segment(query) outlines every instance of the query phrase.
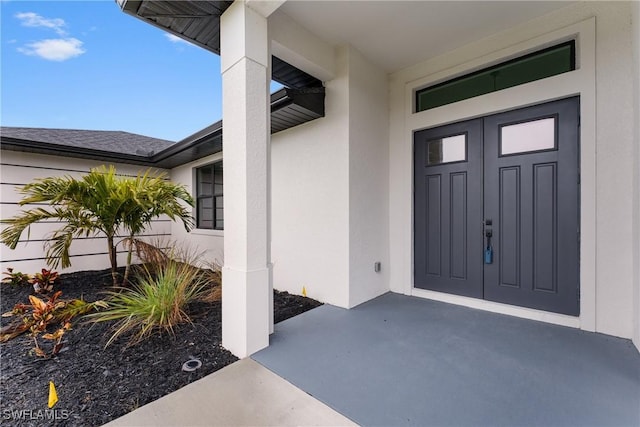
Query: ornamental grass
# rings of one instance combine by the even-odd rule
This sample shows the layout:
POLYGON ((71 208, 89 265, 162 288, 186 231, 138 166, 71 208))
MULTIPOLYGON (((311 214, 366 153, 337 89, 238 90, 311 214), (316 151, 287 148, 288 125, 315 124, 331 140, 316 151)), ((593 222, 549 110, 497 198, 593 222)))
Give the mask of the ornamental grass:
POLYGON ((107 300, 108 308, 89 316, 92 322, 116 321, 114 330, 105 347, 122 335, 129 332, 133 332, 129 344, 134 344, 158 332, 168 332, 173 334, 175 325, 191 321, 186 309, 190 303, 200 300, 204 291, 208 285, 206 276, 202 274, 201 270, 187 263, 169 259, 159 267, 150 268, 146 265, 137 273, 136 282, 131 288, 120 288, 116 291, 108 292, 110 296, 107 300))

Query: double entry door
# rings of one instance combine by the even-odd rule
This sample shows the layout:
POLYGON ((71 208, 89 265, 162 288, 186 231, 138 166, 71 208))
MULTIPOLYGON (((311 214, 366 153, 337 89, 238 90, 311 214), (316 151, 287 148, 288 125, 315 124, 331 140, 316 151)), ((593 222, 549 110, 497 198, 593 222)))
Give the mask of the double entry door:
POLYGON ((570 315, 579 315, 579 98, 575 97, 420 131, 414 132, 414 287, 422 288, 570 315))

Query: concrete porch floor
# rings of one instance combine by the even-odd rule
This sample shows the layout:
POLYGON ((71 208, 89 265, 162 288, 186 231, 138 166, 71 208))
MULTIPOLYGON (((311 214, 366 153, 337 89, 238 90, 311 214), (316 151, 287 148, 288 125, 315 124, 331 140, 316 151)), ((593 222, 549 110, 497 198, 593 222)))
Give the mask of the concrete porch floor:
POLYGON ((411 297, 389 293, 350 310, 325 305, 276 325, 270 346, 250 358, 244 359, 107 424, 109 426, 331 426, 361 425, 368 426, 640 426, 640 354, 628 340, 411 297))
POLYGON ((411 297, 389 293, 350 310, 325 305, 277 325, 268 348, 254 355, 253 359, 328 406, 361 425, 478 426, 640 426, 640 354, 628 340, 411 297))

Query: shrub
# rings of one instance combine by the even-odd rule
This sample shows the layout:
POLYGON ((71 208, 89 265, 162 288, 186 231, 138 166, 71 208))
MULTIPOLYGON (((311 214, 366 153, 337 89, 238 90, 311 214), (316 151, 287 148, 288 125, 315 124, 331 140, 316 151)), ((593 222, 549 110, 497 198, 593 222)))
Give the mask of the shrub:
POLYGON ((43 268, 40 273, 34 274, 28 281, 28 283, 32 284, 35 292, 40 293, 47 293, 53 290, 53 286, 59 277, 59 273, 52 270, 48 270, 43 268))
POLYGON ((197 252, 193 247, 185 246, 175 241, 167 241, 162 239, 158 239, 151 242, 147 242, 137 239, 125 239, 126 245, 132 248, 137 257, 146 267, 152 274, 162 268, 171 260, 175 260, 195 266, 201 266, 201 272, 204 277, 205 285, 201 294, 199 300, 206 303, 213 303, 221 300, 222 290, 221 264, 218 260, 210 261, 203 261, 204 257, 204 252, 197 252))
POLYGON ((56 355, 62 347, 62 338, 67 331, 71 329, 71 321, 75 317, 89 312, 100 307, 106 307, 103 301, 88 303, 81 299, 67 300, 60 300, 61 290, 43 300, 29 294, 29 304, 16 304, 11 312, 2 315, 3 317, 20 316, 19 320, 8 326, 3 328, 0 334, 0 342, 5 342, 20 335, 29 330, 35 342, 34 352, 37 356, 48 357, 56 355), (52 346, 49 354, 43 350, 38 339, 39 335, 44 339, 52 341, 52 346), (55 332, 48 332, 51 328, 57 326, 55 332))
POLYGON ((2 278, 2 283, 16 286, 25 285, 29 284, 30 276, 27 274, 22 273, 18 271, 16 272, 13 271, 13 268, 7 268, 7 271, 3 273, 6 277, 2 278))
MULTIPOLYGON (((167 253, 167 248, 172 248, 170 252, 174 253, 179 246, 174 242, 165 242, 161 239, 157 239, 152 242, 148 242, 135 238, 125 238, 122 242, 129 253, 135 253, 137 258, 147 267, 149 273, 155 273, 165 266, 172 258, 175 259, 175 255, 171 257, 167 253)), ((125 277, 128 277, 129 272, 125 272, 125 277)), ((127 284, 127 282, 123 282, 123 286, 127 284)))
POLYGON ((199 269, 188 264, 173 260, 169 260, 155 272, 146 266, 137 278, 137 283, 131 288, 119 288, 120 292, 109 292, 110 297, 107 301, 108 307, 103 311, 89 315, 93 322, 117 321, 114 327, 114 332, 109 339, 106 346, 110 344, 121 335, 130 331, 135 331, 130 340, 130 344, 134 344, 158 332, 165 332, 174 333, 174 327, 178 324, 191 321, 186 311, 189 304, 198 300, 206 284, 204 276, 199 269))
POLYGON ((203 270, 204 277, 206 282, 206 285, 202 293, 201 301, 208 303, 212 303, 220 301, 222 296, 222 284, 221 265, 216 261, 207 264, 206 269, 203 270))

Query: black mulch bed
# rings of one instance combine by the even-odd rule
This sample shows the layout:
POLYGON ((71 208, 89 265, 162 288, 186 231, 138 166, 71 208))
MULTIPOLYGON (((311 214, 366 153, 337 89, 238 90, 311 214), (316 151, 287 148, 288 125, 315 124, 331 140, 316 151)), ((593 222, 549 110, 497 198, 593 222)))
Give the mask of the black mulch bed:
MULTIPOLYGON (((72 330, 65 334, 63 350, 55 357, 50 359, 38 358, 31 353, 34 345, 28 333, 0 345, 0 423, 4 425, 27 426, 59 425, 70 426, 99 426, 239 360, 221 345, 221 303, 197 303, 189 308, 193 323, 180 325, 175 330, 175 335, 157 334, 137 345, 127 347, 127 336, 122 337, 105 348, 113 324, 107 322, 89 325, 82 319, 75 320, 72 330), (53 411, 46 414, 50 381, 54 382, 59 400, 53 411), (191 373, 182 371, 182 364, 193 357, 202 361, 202 367, 191 373), (58 420, 46 419, 57 416, 58 420)), ((110 271, 106 270, 65 274, 56 288, 62 290, 62 299, 83 297, 87 301, 103 299, 111 283, 110 271)), ((321 305, 315 300, 274 290, 274 322, 279 322, 321 305)), ((2 313, 10 311, 16 302, 28 302, 31 286, 20 287, 0 285, 2 313)), ((3 327, 13 318, 2 318, 3 327)))

